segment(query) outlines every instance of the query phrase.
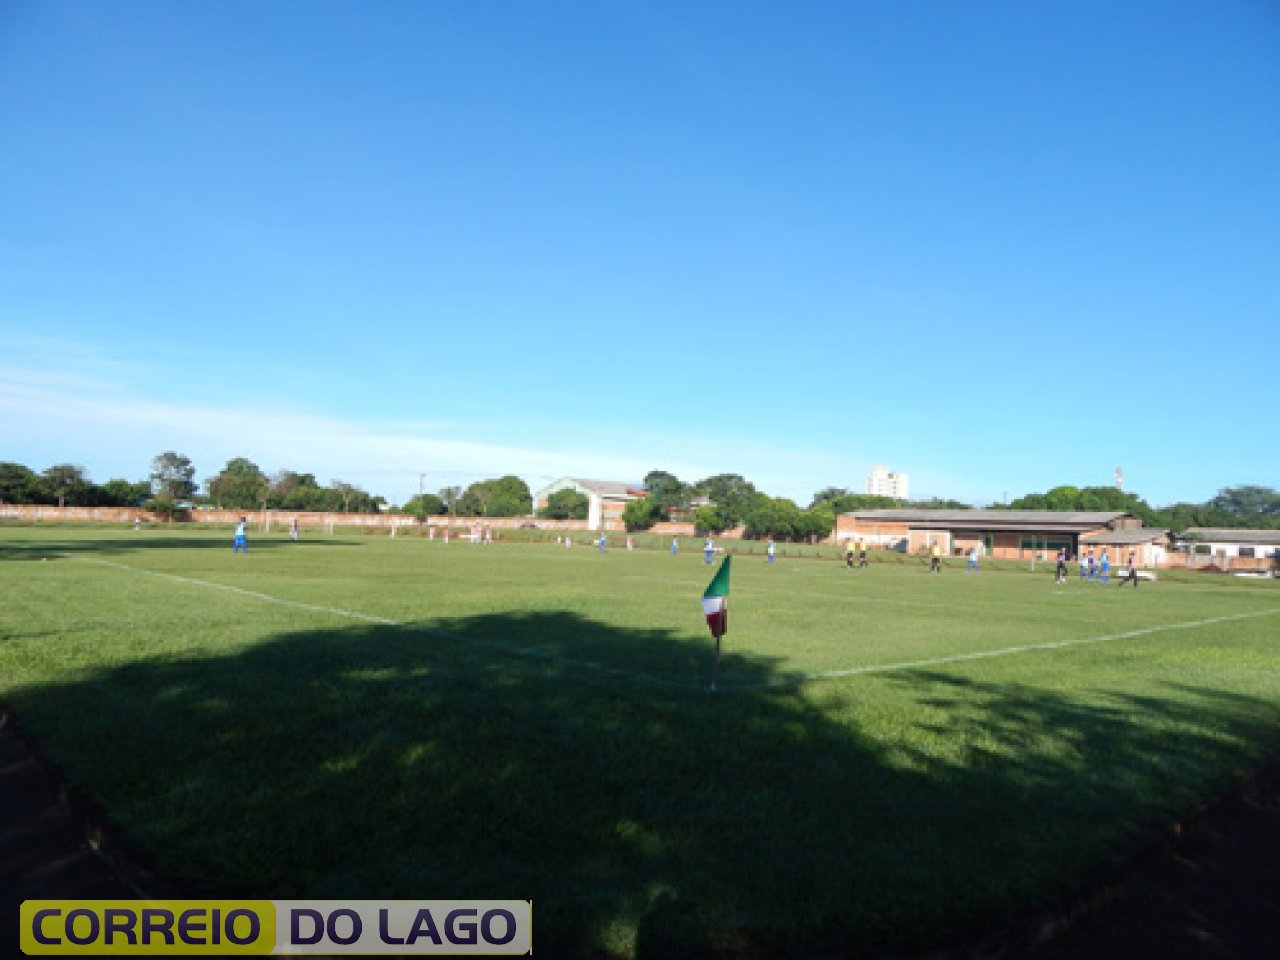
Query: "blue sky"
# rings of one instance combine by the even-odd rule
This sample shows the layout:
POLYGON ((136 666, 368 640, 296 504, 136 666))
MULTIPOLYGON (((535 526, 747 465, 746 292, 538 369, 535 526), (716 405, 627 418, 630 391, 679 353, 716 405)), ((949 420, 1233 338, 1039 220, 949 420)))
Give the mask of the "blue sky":
POLYGON ((0 3, 0 457, 35 468, 78 462, 94 480, 144 478, 156 453, 177 449, 208 479, 233 457, 351 482, 399 503, 418 491, 514 472, 536 487, 562 474, 629 481, 661 468, 688 480, 730 471, 802 504, 828 485, 860 490, 873 463, 911 474, 912 494, 987 503, 1063 484, 1106 485, 1122 465, 1127 488, 1159 506, 1248 482, 1280 487, 1276 408, 1280 337, 1280 8, 1266 0, 1141 3, 1084 2, 680 3, 582 2, 8 2, 0 3))

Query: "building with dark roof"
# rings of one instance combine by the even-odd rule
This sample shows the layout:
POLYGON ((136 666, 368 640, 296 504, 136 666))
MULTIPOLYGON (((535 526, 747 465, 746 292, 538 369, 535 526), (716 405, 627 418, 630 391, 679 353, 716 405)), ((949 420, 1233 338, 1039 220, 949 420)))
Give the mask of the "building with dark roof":
POLYGON ((1190 527, 1176 539, 1176 547, 1187 554, 1188 565, 1197 566, 1211 563, 1224 568, 1241 568, 1255 566, 1261 569, 1269 566, 1280 568, 1280 530, 1190 527))
POLYGON ((1167 532, 1143 528, 1140 519, 1129 512, 1111 511, 947 510, 909 509, 857 510, 837 517, 836 541, 860 540, 868 545, 914 553, 927 551, 938 543, 948 555, 963 555, 976 546, 987 556, 1010 559, 1048 559, 1064 548, 1073 557, 1092 546, 1114 545, 1137 551, 1142 565, 1160 565, 1167 551, 1167 532))

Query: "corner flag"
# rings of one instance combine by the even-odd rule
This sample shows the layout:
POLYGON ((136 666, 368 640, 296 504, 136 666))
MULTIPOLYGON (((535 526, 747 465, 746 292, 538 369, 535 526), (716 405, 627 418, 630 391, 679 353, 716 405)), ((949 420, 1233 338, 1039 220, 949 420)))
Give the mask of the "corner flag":
POLYGON ((721 565, 703 594, 701 601, 708 625, 712 633, 717 639, 727 633, 727 598, 730 587, 730 564, 731 556, 726 555, 721 565))

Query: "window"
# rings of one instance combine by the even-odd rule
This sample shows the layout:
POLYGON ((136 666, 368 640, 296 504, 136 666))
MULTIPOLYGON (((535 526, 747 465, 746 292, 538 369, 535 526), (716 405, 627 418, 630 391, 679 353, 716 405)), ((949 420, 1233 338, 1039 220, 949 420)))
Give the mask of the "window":
POLYGON ((1243 546, 1239 548, 1238 556, 1242 558, 1255 558, 1255 547, 1245 547, 1243 546))
POLYGON ((1022 537, 1019 542, 1020 550, 1027 552, 1034 551, 1055 554, 1061 549, 1065 549, 1070 554, 1072 549, 1070 540, 1039 537, 1022 537))

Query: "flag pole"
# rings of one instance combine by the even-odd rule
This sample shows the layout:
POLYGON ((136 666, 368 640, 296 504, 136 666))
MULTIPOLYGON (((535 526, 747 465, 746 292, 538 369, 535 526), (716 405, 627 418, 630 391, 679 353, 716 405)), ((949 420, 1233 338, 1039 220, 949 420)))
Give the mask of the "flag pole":
POLYGON ((712 671, 710 690, 716 692, 722 637, 727 631, 727 597, 729 592, 730 556, 726 555, 702 597, 703 610, 716 642, 712 671))

